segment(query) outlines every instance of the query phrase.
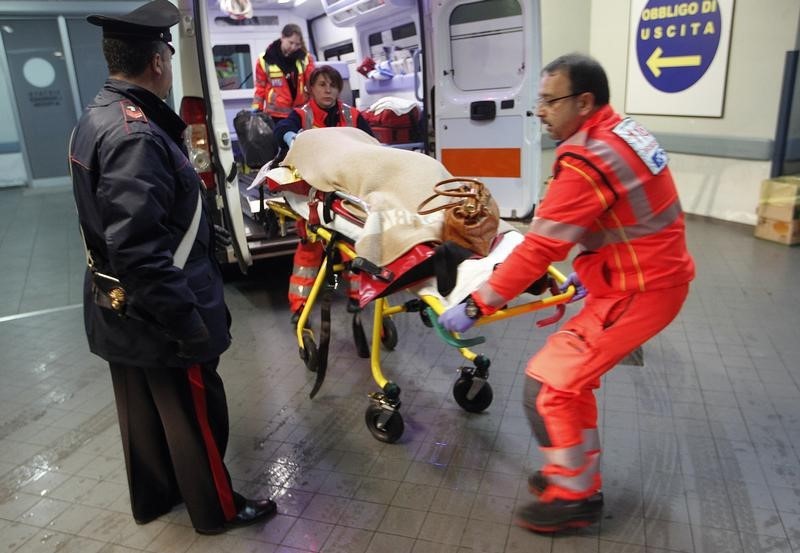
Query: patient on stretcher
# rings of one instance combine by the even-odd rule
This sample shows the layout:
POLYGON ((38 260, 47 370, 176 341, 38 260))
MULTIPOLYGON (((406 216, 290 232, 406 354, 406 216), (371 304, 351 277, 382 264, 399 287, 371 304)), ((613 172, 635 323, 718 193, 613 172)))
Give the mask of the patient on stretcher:
MULTIPOLYGON (((443 211, 420 216, 416 211, 420 203, 431 195, 435 183, 453 177, 440 162, 424 154, 386 147, 373 138, 355 128, 339 127, 310 129, 299 134, 279 167, 261 170, 253 183, 266 185, 274 195, 281 196, 288 206, 297 213, 305 226, 322 226, 337 233, 338 237, 353 244, 359 260, 352 265, 361 272, 359 296, 361 308, 375 298, 413 285, 412 292, 441 295, 445 306, 459 302, 481 283, 522 239, 522 235, 502 220, 490 254, 480 259, 471 252, 449 242, 442 244, 443 211), (387 272, 393 275, 389 283, 385 278, 387 272)), ((432 208, 447 202, 447 198, 437 198, 429 204, 432 208)))

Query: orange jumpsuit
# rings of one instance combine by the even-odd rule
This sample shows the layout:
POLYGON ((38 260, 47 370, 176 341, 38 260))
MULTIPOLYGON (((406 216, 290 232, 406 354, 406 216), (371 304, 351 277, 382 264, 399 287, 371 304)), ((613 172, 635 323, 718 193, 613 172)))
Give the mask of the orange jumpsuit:
POLYGON ((473 296, 483 314, 490 314, 523 291, 530 283, 530 275, 543 275, 550 263, 565 259, 575 243, 581 250, 572 265, 589 292, 581 311, 560 327, 527 365, 526 404, 529 418, 546 460, 542 470, 550 483, 540 500, 588 498, 600 488, 597 408, 593 390, 600 386, 600 377, 636 348, 667 326, 679 312, 694 274, 694 263, 685 245, 684 217, 664 152, 649 132, 631 119, 623 119, 608 106, 601 107, 576 133, 557 146, 553 179, 523 241, 473 296))
MULTIPOLYGON (((252 107, 263 111, 272 117, 278 119, 287 117, 293 108, 302 106, 307 102, 308 98, 305 87, 314 68, 314 58, 306 52, 305 56, 295 62, 297 77, 294 88, 295 92, 294 97, 288 82, 287 76, 277 64, 267 64, 266 52, 258 58, 255 69, 255 89, 252 107)), ((274 42, 269 48, 275 50, 274 42)))
MULTIPOLYGON (((291 311, 295 313, 302 308, 309 295, 313 284, 318 274, 324 253, 320 242, 310 242, 306 240, 301 240, 294 254, 293 267, 289 288, 288 297, 291 311)), ((325 120, 327 112, 318 106, 315 101, 311 100, 304 106, 293 110, 299 115, 303 130, 318 127, 325 127, 325 120)), ((358 109, 338 101, 340 118, 337 126, 341 127, 346 126, 356 127, 359 115, 358 109)), ((359 288, 357 276, 346 270, 342 275, 347 283, 348 298, 357 302, 359 298, 359 288)), ((304 228, 299 228, 299 233, 304 234, 304 228)))

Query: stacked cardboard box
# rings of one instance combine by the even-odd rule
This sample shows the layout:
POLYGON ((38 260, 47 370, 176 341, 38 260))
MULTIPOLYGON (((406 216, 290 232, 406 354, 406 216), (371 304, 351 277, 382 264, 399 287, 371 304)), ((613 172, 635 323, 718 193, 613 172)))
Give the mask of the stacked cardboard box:
POLYGON ((790 245, 800 243, 800 175, 789 175, 763 181, 757 210, 758 218, 755 230, 755 237, 790 245))

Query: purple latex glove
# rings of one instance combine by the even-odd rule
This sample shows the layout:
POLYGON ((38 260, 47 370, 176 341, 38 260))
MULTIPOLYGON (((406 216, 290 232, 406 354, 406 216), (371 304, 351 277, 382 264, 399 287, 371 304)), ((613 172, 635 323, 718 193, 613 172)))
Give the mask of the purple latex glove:
POLYGON ((560 292, 564 293, 571 284, 575 287, 575 292, 574 294, 567 303, 571 303, 583 299, 587 295, 588 291, 583 285, 576 272, 571 272, 568 276, 565 282, 561 285, 559 287, 560 292))
POLYGON ((438 319, 440 324, 447 330, 451 332, 464 332, 473 326, 477 322, 466 315, 466 306, 464 303, 460 303, 448 309, 440 315, 438 319))

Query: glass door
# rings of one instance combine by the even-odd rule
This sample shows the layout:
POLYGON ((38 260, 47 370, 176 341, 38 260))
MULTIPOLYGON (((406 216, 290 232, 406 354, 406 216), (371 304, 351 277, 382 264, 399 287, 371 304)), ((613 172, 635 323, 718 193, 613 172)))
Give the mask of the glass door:
POLYGON ((0 20, 0 26, 14 97, 18 112, 24 146, 33 182, 67 176, 66 160, 68 136, 76 121, 75 104, 68 74, 67 64, 57 18, 13 19, 0 20))

